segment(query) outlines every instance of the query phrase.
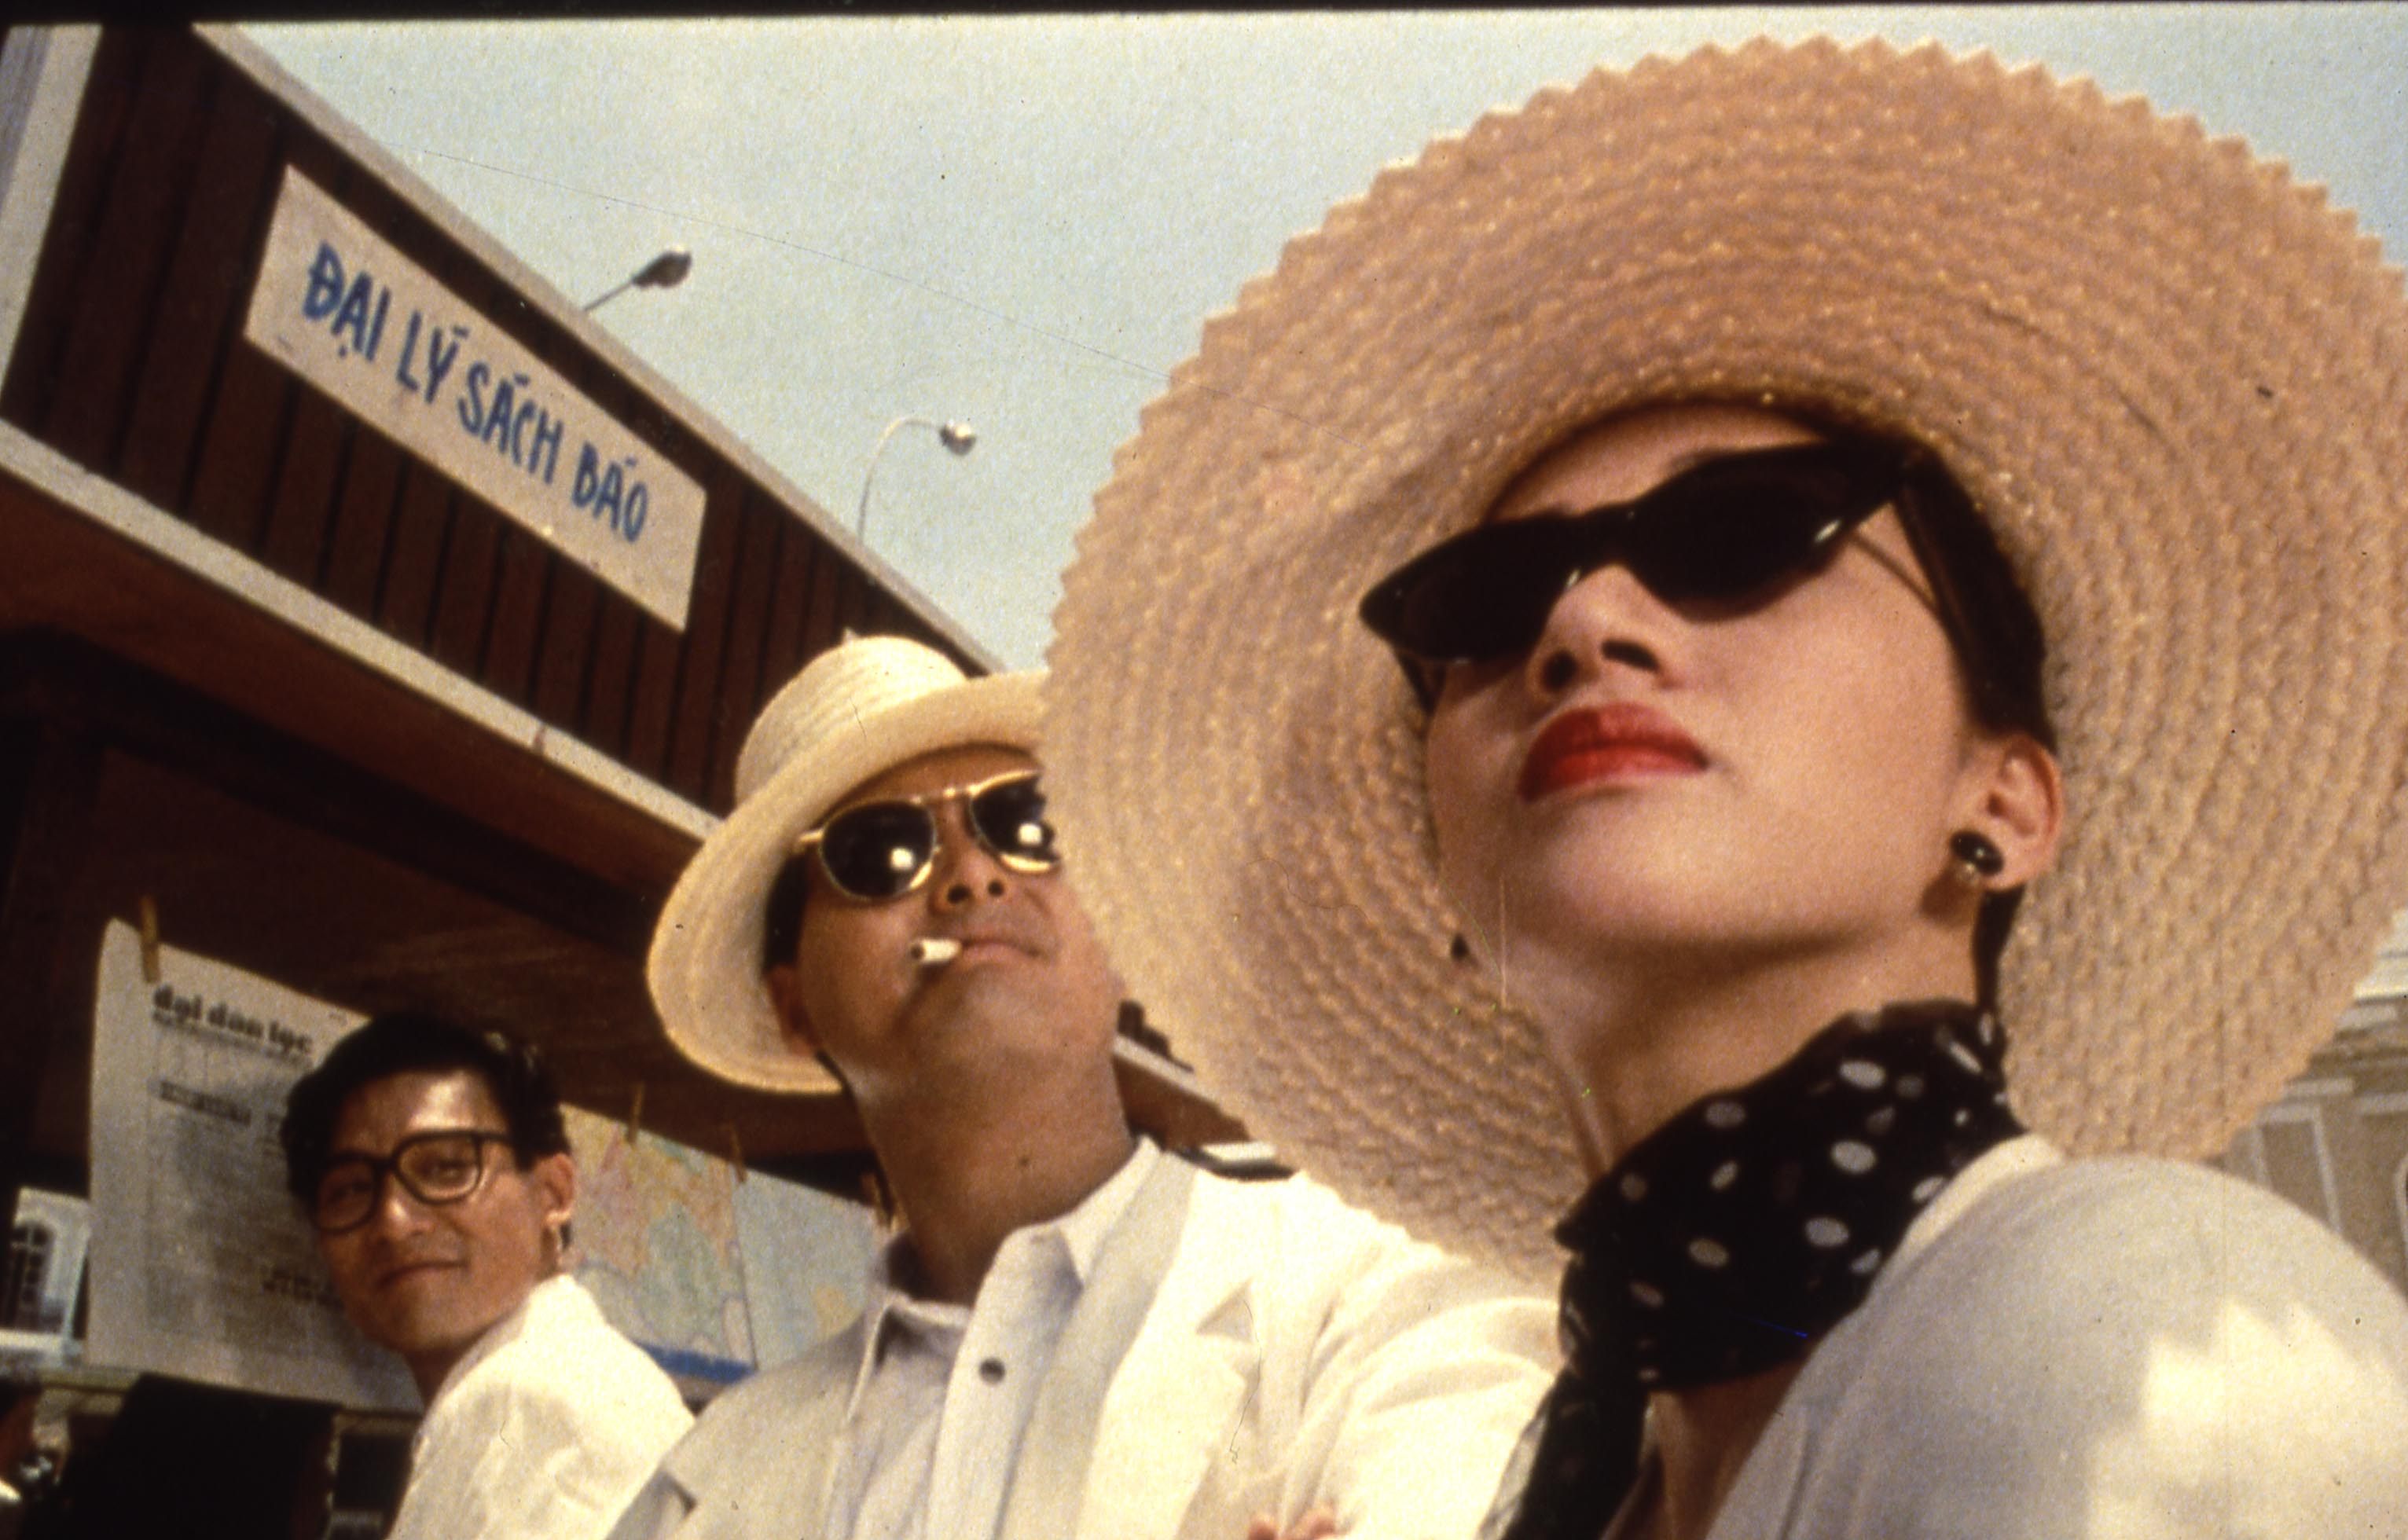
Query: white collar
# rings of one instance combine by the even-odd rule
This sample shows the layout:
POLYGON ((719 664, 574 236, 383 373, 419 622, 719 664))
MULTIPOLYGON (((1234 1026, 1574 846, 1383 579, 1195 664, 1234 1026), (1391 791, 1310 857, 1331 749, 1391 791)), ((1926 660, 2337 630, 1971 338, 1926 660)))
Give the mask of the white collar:
POLYGON ((2037 1134, 2027 1134, 2003 1141, 1984 1152, 1956 1174, 1907 1229, 1890 1261, 1882 1267, 1885 1276, 1924 1249, 1986 1193, 2017 1176, 2064 1162, 2065 1156, 2051 1142, 2037 1134))
POLYGON ((1122 1166, 1068 1213, 1050 1223, 1062 1236, 1082 1288, 1091 1282, 1096 1261, 1104 1243, 1162 1157, 1159 1148, 1150 1139, 1141 1136, 1135 1140, 1131 1154, 1122 1166))
POLYGON ((518 1305, 489 1327, 446 1373, 433 1395, 426 1400, 426 1412, 430 1413, 472 1371, 511 1344, 541 1329, 564 1312, 574 1310, 580 1302, 593 1308, 582 1290, 567 1273, 558 1273, 537 1283, 518 1305))
MULTIPOLYGON (((2026 1174, 2061 1163, 2067 1157, 2044 1137, 2028 1133, 1995 1145, 1960 1170, 1907 1229, 1891 1258, 1884 1263, 1867 1305, 1908 1260, 1923 1251, 1987 1192, 2026 1174)), ((1635 1504, 1661 1481, 1656 1419, 1652 1402, 1643 1416, 1641 1443, 1636 1481, 1604 1532, 1602 1540, 1623 1540, 1639 1511, 1635 1504)), ((1865 1305, 1833 1328, 1836 1335, 1862 1315, 1865 1305)), ((1783 1396, 1778 1414, 1787 1409, 1795 1384, 1783 1396)))
MULTIPOLYGON (((1154 1140, 1140 1135, 1125 1162, 1071 1209, 1051 1219, 1020 1228, 1005 1237, 1005 1246, 1021 1237, 1058 1236, 1081 1289, 1090 1283, 1102 1246, 1164 1154, 1154 1140)), ((913 1297, 896 1281, 909 1270, 909 1231, 885 1241, 872 1260, 860 1362, 848 1406, 848 1418, 857 1406, 892 1320, 900 1312, 926 1324, 967 1326, 971 1307, 913 1297)))

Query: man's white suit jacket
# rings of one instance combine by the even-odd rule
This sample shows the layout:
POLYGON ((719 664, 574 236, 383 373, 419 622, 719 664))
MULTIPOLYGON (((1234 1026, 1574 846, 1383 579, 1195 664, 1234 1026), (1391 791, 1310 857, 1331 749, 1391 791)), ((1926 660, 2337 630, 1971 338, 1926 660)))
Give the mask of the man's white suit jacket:
MULTIPOLYGON (((1039 1393, 1007 1497, 999 1540, 1242 1540, 1250 1516, 1269 1511, 1285 1526, 1316 1503, 1331 1505, 1350 1540, 1463 1539, 1490 1507, 1506 1460, 1553 1376, 1556 1357, 1553 1306, 1348 1205, 1309 1179, 1244 1184, 1208 1175, 1177 1159, 1161 1161, 1107 1239, 1039 1393)), ((763 1373, 722 1394, 675 1449, 612 1533, 619 1540, 819 1540, 864 1348, 861 1320, 793 1362, 763 1373)))

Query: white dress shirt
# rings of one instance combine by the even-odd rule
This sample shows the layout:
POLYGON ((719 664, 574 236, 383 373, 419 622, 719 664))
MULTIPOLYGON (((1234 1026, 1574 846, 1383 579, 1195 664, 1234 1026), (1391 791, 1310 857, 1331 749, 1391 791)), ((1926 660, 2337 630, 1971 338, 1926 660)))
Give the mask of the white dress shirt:
POLYGON ((600 1540, 693 1420, 671 1381, 646 1354, 609 1324, 589 1294, 569 1276, 554 1276, 537 1286, 518 1309, 487 1331, 438 1385, 413 1441, 410 1478, 389 1540, 600 1540))
MULTIPOLYGON (((1549 1303, 1352 1208, 1312 1181, 1235 1182, 1149 1151, 1132 1176, 1134 1193, 1098 1192, 1094 1216, 1070 1216, 1061 1236, 1078 1291, 1045 1369, 999 1358, 1000 1380, 977 1376, 987 1334, 968 1320, 921 1424, 949 1423, 969 1390, 1002 1390, 1025 1368, 1040 1380, 1024 1424, 1003 1419, 1016 1449, 990 1540, 1241 1540, 1251 1517, 1267 1513, 1289 1526, 1318 1505, 1332 1508, 1349 1540, 1466 1540, 1496 1496, 1501 1466, 1555 1371, 1555 1314, 1549 1303)), ((727 1389, 669 1455, 613 1533, 613 1540, 826 1540, 871 1533, 864 1496, 880 1478, 878 1439, 909 1444, 910 1417, 868 1415, 867 1344, 889 1336, 883 1309, 865 1315, 796 1359, 727 1389)), ((975 1519, 940 1533, 934 1488, 962 1485, 959 1470, 939 1469, 939 1437, 964 1434, 925 1425, 917 1465, 897 1464, 898 1500, 880 1505, 922 1513, 885 1524, 933 1540, 978 1540, 975 1519)), ((957 1516, 971 1505, 957 1496, 940 1499, 957 1516)))
MULTIPOLYGON (((1866 1302, 1816 1348, 1742 1466, 1707 1540, 2217 1540, 2408 1534, 2408 1300, 2334 1233, 2268 1192, 2197 1165, 2135 1158, 2066 1160, 2041 1137, 2004 1142, 1969 1165, 1911 1228, 1866 1302)), ((1661 1477, 1651 1449, 1632 1500, 1603 1533, 1610 1540, 1632 1535, 1661 1477)))
POLYGON ((1001 1245, 970 1307, 913 1298, 897 1285, 908 1275, 908 1234, 888 1243, 874 1264, 868 1328, 848 1413, 824 1533, 832 1540, 991 1540, 999 1528, 1011 1470, 1056 1346, 1093 1272, 1097 1252, 1162 1154, 1150 1141, 1140 1140, 1125 1163, 1077 1206, 1055 1220, 1013 1231, 1001 1245))

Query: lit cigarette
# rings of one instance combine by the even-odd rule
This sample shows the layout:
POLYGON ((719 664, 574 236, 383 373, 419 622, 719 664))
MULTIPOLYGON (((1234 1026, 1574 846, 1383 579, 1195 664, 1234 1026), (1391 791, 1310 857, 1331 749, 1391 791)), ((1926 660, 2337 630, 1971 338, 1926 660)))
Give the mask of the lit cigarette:
POLYGON ((962 951, 962 942, 953 939, 938 937, 915 940, 909 948, 910 957, 916 963, 925 966, 939 966, 950 962, 962 951))

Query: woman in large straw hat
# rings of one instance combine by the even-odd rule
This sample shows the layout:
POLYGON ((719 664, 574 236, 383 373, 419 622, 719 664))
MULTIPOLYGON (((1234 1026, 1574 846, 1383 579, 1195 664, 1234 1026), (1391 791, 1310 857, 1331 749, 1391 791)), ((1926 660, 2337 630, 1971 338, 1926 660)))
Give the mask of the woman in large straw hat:
POLYGON ((2260 1191, 2174 1160, 2217 1150, 2329 1034, 2408 878, 2408 309, 2399 274, 2315 192, 2193 123, 1983 58, 1821 44, 1707 51, 1549 92, 1384 174, 1217 318, 1119 459, 1067 582, 1046 703, 1065 832, 1125 973, 1251 1124, 1353 1195, 1438 1238, 1537 1272, 1563 1264, 1568 1366, 1498 1515, 1516 1536, 2391 1534, 2408 1521, 2408 1305, 2344 1243, 2260 1191))

